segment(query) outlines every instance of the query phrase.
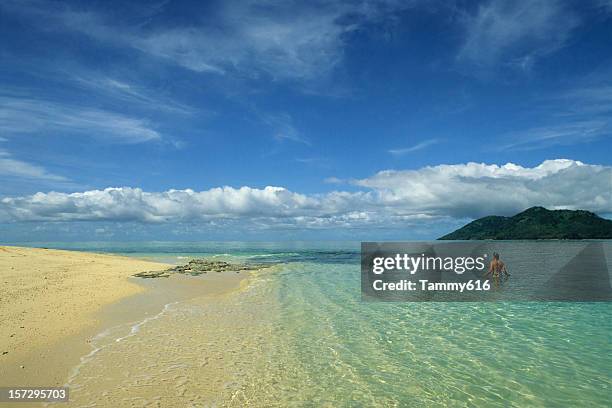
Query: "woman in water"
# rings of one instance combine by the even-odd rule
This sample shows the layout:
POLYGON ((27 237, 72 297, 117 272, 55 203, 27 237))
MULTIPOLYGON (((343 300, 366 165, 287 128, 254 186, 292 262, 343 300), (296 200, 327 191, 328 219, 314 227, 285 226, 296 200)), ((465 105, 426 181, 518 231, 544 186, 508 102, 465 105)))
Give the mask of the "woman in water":
POLYGON ((510 276, 504 263, 499 259, 499 254, 494 252, 493 259, 489 266, 488 272, 482 277, 485 278, 489 275, 496 280, 500 278, 502 273, 507 277, 510 276))

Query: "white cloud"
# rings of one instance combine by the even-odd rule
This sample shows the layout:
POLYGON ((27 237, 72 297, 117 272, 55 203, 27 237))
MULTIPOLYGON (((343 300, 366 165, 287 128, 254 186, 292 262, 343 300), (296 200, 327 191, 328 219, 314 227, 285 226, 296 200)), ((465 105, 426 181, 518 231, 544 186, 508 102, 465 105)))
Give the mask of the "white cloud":
POLYGON ((67 133, 74 132, 121 143, 137 143, 161 140, 162 136, 152 126, 147 120, 130 117, 122 114, 96 109, 78 107, 55 102, 11 96, 0 96, 0 130, 6 135, 22 133, 61 132, 67 133))
POLYGON ((345 181, 337 177, 328 177, 323 180, 323 182, 329 184, 343 184, 345 181))
MULTIPOLYGON (((141 38, 133 38, 131 42, 132 46, 146 53, 167 59, 194 71, 218 73, 222 74, 234 70, 250 73, 262 72, 274 77, 283 78, 305 79, 324 74, 341 59, 342 35, 347 28, 336 24, 335 20, 340 16, 336 10, 309 10, 304 13, 286 14, 282 17, 258 13, 255 6, 242 1, 236 4, 226 5, 227 11, 221 14, 225 28, 222 32, 201 27, 179 28, 168 30, 159 30, 141 38)), ((286 13, 287 8, 275 5, 286 13)))
POLYGON ((23 179, 29 179, 46 182, 57 182, 64 183, 69 181, 68 179, 62 176, 53 174, 49 172, 43 167, 35 165, 16 159, 8 152, 6 150, 0 149, 0 177, 15 177, 23 179))
POLYGON ((595 87, 593 86, 574 89, 562 95, 559 99, 569 104, 569 112, 578 115, 604 115, 612 113, 612 85, 609 81, 602 83, 595 87))
POLYGON ((392 149, 388 150, 389 153, 393 155, 398 156, 410 153, 421 150, 429 146, 439 143, 439 139, 430 139, 421 142, 413 146, 404 148, 400 148, 392 149))
POLYGON ((135 221, 147 223, 180 222, 214 222, 220 229, 224 223, 239 221, 244 228, 343 228, 366 227, 395 228, 431 220, 454 218, 472 218, 493 214, 512 214, 534 205, 539 205, 551 208, 581 208, 604 214, 612 214, 612 194, 610 190, 612 167, 585 164, 570 160, 548 160, 533 168, 524 167, 510 163, 502 166, 473 163, 427 167, 416 170, 396 171, 382 171, 370 177, 352 182, 365 190, 356 192, 336 191, 324 194, 302 194, 279 187, 268 187, 261 189, 247 187, 237 188, 226 187, 197 192, 190 190, 170 190, 163 192, 146 192, 136 188, 111 188, 75 193, 49 192, 20 197, 6 197, 0 200, 0 219, 7 221, 135 221))
POLYGON ((482 65, 488 65, 500 62, 527 69, 532 65, 535 58, 551 53, 564 46, 571 32, 579 23, 578 18, 564 8, 562 2, 555 0, 516 1, 493 0, 479 6, 475 14, 467 17, 464 22, 466 31, 466 38, 458 55, 459 59, 482 65))
POLYGON ((606 9, 607 12, 612 13, 612 0, 600 0, 599 2, 601 7, 605 9, 606 9))
POLYGON ((64 74, 78 85, 89 90, 127 103, 140 105, 144 107, 160 111, 165 111, 175 113, 185 114, 185 115, 194 113, 194 109, 182 104, 151 90, 149 90, 142 86, 124 80, 97 74, 90 72, 81 72, 79 75, 73 75, 68 73, 64 74))
POLYGON ((273 133, 273 138, 278 141, 288 141, 305 144, 310 147, 311 143, 306 137, 302 136, 293 123, 293 119, 289 114, 283 113, 277 114, 260 114, 258 115, 260 119, 264 124, 272 129, 273 133))
POLYGON ((610 72, 605 71, 606 75, 600 74, 602 79, 596 79, 600 86, 595 86, 591 83, 579 85, 550 97, 539 99, 532 104, 541 112, 538 116, 551 123, 502 134, 496 145, 496 150, 506 150, 523 151, 547 148, 554 146, 567 146, 593 142, 612 136, 612 123, 609 118, 612 111, 612 87, 609 80, 610 72))
POLYGON ((556 145, 569 145, 589 142, 611 134, 612 130, 608 121, 603 119, 595 119, 566 123, 566 124, 532 128, 523 131, 505 135, 512 140, 508 143, 499 146, 499 150, 531 150, 549 147, 556 145))
POLYGON ((277 187, 267 187, 263 189, 222 187, 200 192, 189 190, 171 190, 159 193, 144 192, 140 189, 123 187, 69 194, 53 192, 49 193, 38 193, 29 197, 7 198, 2 199, 3 207, 18 220, 38 219, 79 220, 134 220, 146 222, 159 222, 194 218, 199 219, 249 217, 267 216, 277 218, 301 215, 320 205, 316 199, 277 187))
MULTIPOLYGON (((124 47, 129 47, 197 72, 206 72, 219 74, 234 73, 249 77, 256 77, 262 74, 278 79, 308 80, 324 76, 333 69, 343 58, 345 36, 364 24, 382 18, 388 12, 408 7, 413 1, 402 3, 380 1, 346 2, 322 2, 315 3, 292 1, 238 1, 222 1, 219 9, 207 10, 207 14, 214 16, 213 22, 203 20, 197 24, 172 26, 156 26, 149 13, 143 13, 141 24, 122 25, 105 14, 89 9, 77 9, 37 2, 6 2, 3 7, 11 12, 33 16, 45 21, 45 30, 53 27, 82 33, 98 40, 124 47)), ((163 12, 164 7, 169 9, 174 5, 170 3, 159 8, 157 12, 163 12)))
POLYGON ((527 168, 510 163, 502 166, 473 163, 427 167, 417 170, 379 172, 372 177, 354 182, 359 186, 371 188, 378 193, 378 201, 399 211, 419 211, 431 214, 473 218, 493 214, 511 214, 534 205, 539 205, 550 208, 582 208, 604 213, 612 213, 612 199, 610 189, 610 179, 612 175, 612 167, 589 165, 570 160, 548 160, 533 168, 527 168))

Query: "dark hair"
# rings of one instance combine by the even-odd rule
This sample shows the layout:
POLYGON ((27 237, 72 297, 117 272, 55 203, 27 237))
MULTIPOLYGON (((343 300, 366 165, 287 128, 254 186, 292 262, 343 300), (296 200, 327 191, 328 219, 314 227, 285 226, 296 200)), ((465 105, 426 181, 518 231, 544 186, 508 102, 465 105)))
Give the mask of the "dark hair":
POLYGON ((494 259, 499 259, 499 253, 494 252, 493 255, 494 259))

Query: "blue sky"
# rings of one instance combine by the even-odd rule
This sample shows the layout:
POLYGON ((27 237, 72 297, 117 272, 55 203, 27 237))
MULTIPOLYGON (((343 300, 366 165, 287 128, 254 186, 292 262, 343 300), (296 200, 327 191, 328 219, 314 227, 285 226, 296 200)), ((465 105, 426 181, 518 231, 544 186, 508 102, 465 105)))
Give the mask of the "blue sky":
POLYGON ((612 212, 611 134, 612 91, 612 2, 498 1, 469 2, 405 1, 292 2, 271 0, 207 2, 108 2, 2 1, 0 13, 0 229, 6 241, 136 239, 317 239, 322 238, 391 239, 434 238, 480 215, 514 213, 535 204, 555 208, 586 208, 608 217, 612 212))

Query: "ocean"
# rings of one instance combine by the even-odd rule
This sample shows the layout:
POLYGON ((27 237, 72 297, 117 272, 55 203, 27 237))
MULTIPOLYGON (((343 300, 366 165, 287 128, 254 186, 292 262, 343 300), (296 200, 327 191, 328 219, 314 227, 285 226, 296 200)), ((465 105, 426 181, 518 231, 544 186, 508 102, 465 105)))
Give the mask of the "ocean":
MULTIPOLYGON (((157 243, 39 244, 46 247, 106 252, 180 264, 193 257, 212 257, 225 260, 277 264, 272 268, 257 272, 250 285, 239 292, 207 301, 200 299, 168 304, 158 314, 126 326, 109 328, 94 338, 92 352, 74 369, 68 383, 75 406, 260 406, 503 407, 609 407, 612 394, 612 304, 608 302, 579 303, 547 302, 390 303, 361 301, 359 242, 248 243, 244 242, 157 243)), ((561 254, 571 243, 554 242, 561 254)), ((611 261, 610 245, 606 244, 606 258, 611 261)))

